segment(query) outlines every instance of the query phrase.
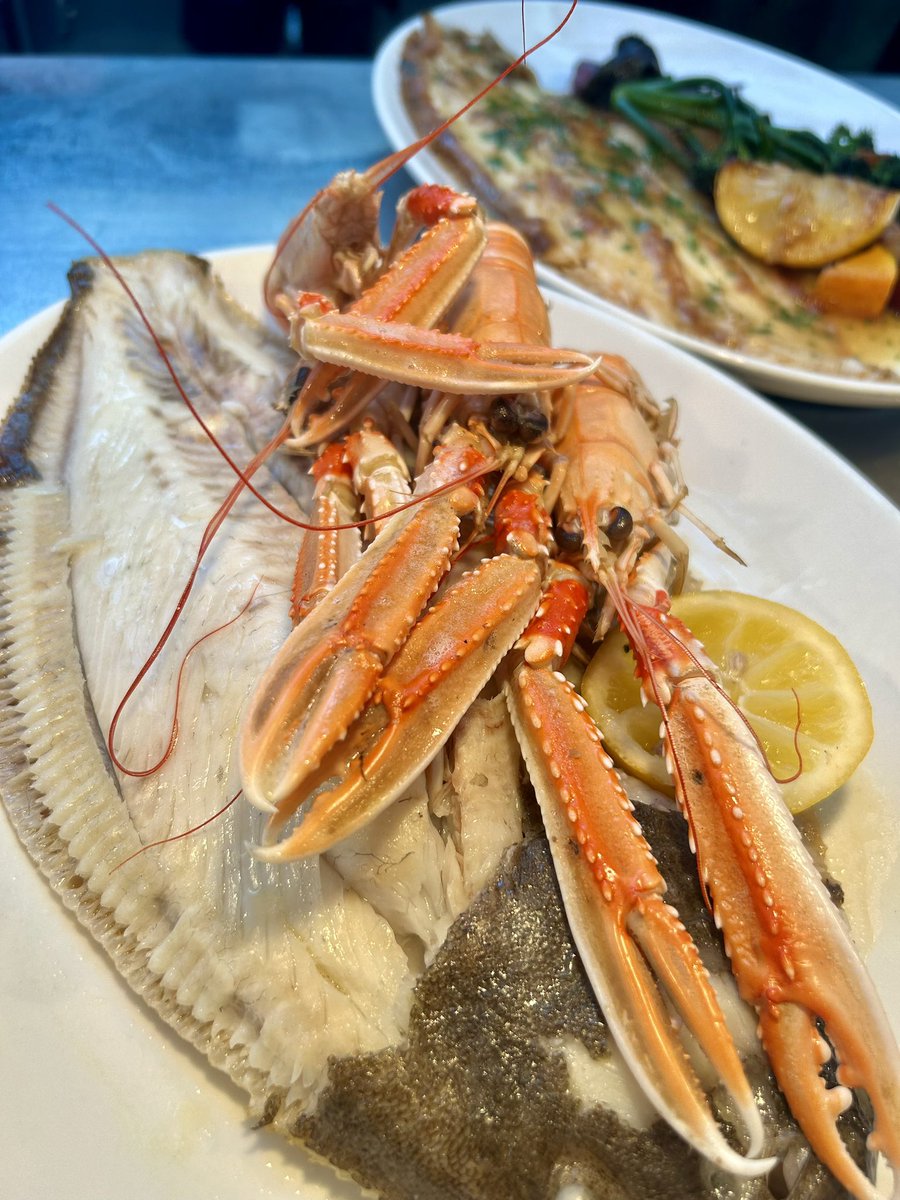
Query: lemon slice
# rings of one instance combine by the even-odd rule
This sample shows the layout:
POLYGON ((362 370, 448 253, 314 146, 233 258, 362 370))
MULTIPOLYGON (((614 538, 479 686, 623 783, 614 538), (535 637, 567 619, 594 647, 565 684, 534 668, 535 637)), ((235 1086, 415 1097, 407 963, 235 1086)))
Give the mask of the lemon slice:
POLYGON ((900 192, 885 190, 857 179, 827 174, 819 175, 777 163, 731 161, 717 172, 714 193, 715 210, 723 227, 745 251, 767 263, 798 268, 823 266, 858 251, 876 240, 893 221, 900 206, 900 192))
MULTIPOLYGON (((872 714, 865 687, 852 660, 836 638, 806 616, 781 604, 744 594, 712 590, 681 596, 673 602, 673 612, 694 632, 720 670, 724 687, 748 720, 760 740, 775 778, 786 779, 798 770, 795 736, 799 701, 800 723, 797 739, 803 763, 799 777, 783 785, 785 800, 795 814, 827 797, 849 778, 868 750, 873 737, 872 714)), ((660 752, 660 711, 653 705, 642 707, 633 661, 623 633, 609 634, 585 671, 581 691, 612 755, 625 770, 663 791, 674 791, 660 752)))

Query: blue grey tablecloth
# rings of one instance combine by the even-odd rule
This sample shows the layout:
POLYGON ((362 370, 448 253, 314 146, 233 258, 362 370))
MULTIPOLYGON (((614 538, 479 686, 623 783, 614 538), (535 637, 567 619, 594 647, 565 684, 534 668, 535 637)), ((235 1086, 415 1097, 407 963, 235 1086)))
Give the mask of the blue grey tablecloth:
MULTIPOLYGON (((370 98, 371 64, 360 60, 268 59, 0 57, 0 335, 65 293, 65 274, 71 260, 85 254, 83 243, 44 205, 51 199, 79 219, 112 254, 128 253, 155 246, 195 251, 276 240, 289 218, 342 167, 367 165, 389 151, 370 98)), ((900 410, 848 410, 803 403, 779 402, 859 466, 884 491, 900 504, 900 410)), ((900 78, 867 75, 853 80, 900 107, 900 78)), ((389 185, 389 202, 411 183, 401 175, 389 185)))
POLYGON ((51 199, 79 220, 112 254, 164 247, 195 251, 276 240, 289 218, 339 169, 371 163, 389 151, 369 98, 371 65, 363 61, 160 58, 42 58, 0 58, 0 255, 5 283, 0 293, 0 334, 64 293, 67 264, 86 250, 71 230, 44 207, 51 199))

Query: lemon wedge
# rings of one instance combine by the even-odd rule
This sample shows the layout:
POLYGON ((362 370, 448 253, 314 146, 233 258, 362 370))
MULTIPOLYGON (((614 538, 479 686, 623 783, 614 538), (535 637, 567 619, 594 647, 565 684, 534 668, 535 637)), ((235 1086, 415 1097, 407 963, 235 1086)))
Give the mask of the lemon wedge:
POLYGON ((819 175, 777 163, 731 161, 717 171, 714 189, 714 203, 719 220, 727 232, 748 253, 768 264, 800 268, 820 267, 858 251, 875 241, 895 219, 900 203, 900 192, 886 190, 853 178, 827 174, 819 175))
MULTIPOLYGON (((748 595, 724 591, 704 591, 675 598, 672 611, 694 632, 720 670, 723 684, 758 736, 776 779, 786 779, 798 770, 795 730, 799 716, 797 739, 803 766, 798 777, 782 786, 785 799, 794 814, 803 811, 831 794, 850 777, 868 750, 873 736, 872 713, 865 687, 851 658, 837 639, 808 617, 781 604, 748 595)), ((609 752, 626 771, 671 794, 673 787, 660 752, 660 712, 654 705, 642 706, 632 658, 623 633, 609 634, 585 671, 581 689, 590 712, 599 725, 609 752)))

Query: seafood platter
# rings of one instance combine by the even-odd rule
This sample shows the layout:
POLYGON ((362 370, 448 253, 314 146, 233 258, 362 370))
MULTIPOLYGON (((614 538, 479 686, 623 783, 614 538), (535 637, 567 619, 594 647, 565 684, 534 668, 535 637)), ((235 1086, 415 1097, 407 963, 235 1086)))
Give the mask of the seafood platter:
MULTIPOLYGON (((553 42, 409 165, 417 181, 442 181, 475 192, 495 216, 514 225, 530 240, 542 282, 622 317, 739 375, 763 392, 823 403, 896 406, 900 399, 900 293, 897 289, 900 112, 831 73, 754 42, 638 7, 583 3, 553 42), (880 300, 860 309, 849 300, 859 278, 854 255, 835 273, 834 260, 866 245, 863 291, 874 298, 871 266, 884 271, 880 300), (848 215, 857 201, 879 209, 874 228, 848 215), (880 187, 829 172, 864 172, 876 161, 880 187), (862 240, 845 250, 828 235, 850 226, 862 240), (774 216, 774 236, 759 240, 768 213, 774 216), (776 164, 749 162, 776 153, 776 164), (886 242, 871 247, 883 230, 886 242)), ((427 24, 414 20, 397 29, 379 51, 373 81, 375 108, 393 146, 401 147, 461 106, 524 44, 520 6, 512 0, 447 5, 435 10, 427 24)), ((551 28, 567 10, 564 2, 528 5, 525 31, 551 28)))
MULTIPOLYGON (((898 512, 825 448, 717 370, 575 299, 541 294, 526 241, 460 190, 425 184, 402 200, 386 244, 378 236, 380 186, 420 148, 415 144, 369 169, 341 173, 288 226, 278 247, 201 258, 168 251, 110 260, 100 248, 71 268, 71 301, 0 347, 4 366, 28 368, 0 436, 0 790, 8 818, 0 839, 9 892, 6 958, 16 962, 2 1002, 24 1045, 6 1049, 29 1099, 3 1132, 6 1167, 47 1171, 74 1197, 140 1185, 140 1194, 453 1200, 628 1197, 867 1198, 900 1193, 900 1064, 897 1013, 884 1011, 899 987, 897 807, 897 608, 872 553, 897 541, 898 512), (781 719, 800 764, 786 771, 755 733, 679 606, 699 586, 739 613, 787 605, 788 631, 758 672, 757 691, 773 690, 811 617, 825 666, 788 678, 781 719), (596 650, 622 635, 655 723, 663 787, 635 778, 588 697, 596 650), (808 733, 823 696, 845 705, 826 745, 808 733), (71 1153, 43 1155, 32 1131, 39 1099, 57 1141, 71 1153), (785 802, 813 778, 830 781, 796 820, 785 802), (89 1132, 98 1146, 90 1186, 73 1175, 89 1132), (847 761, 851 725, 863 734, 859 755, 847 761)), ((740 652, 751 674, 761 633, 740 652)))

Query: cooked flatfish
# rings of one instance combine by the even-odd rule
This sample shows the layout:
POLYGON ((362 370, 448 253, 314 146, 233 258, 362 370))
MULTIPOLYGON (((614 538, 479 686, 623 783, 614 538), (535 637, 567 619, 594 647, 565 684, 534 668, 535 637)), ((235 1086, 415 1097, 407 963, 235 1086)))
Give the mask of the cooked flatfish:
MULTIPOLYGON (((623 1067, 577 960, 501 696, 477 701, 439 760, 381 818, 322 857, 275 867, 252 859, 246 845, 259 840, 261 815, 240 800, 216 815, 237 792, 236 731, 247 694, 289 629, 288 600, 297 532, 244 493, 207 554, 176 631, 124 709, 114 747, 118 760, 138 773, 165 759, 149 776, 123 774, 110 761, 105 738, 120 701, 156 643, 193 568, 206 525, 235 478, 186 407, 137 315, 106 267, 88 262, 72 272, 73 299, 35 364, 0 444, 7 484, 0 498, 0 790, 16 830, 41 869, 137 993, 247 1093, 252 1120, 273 1124, 387 1198, 449 1200, 550 1198, 570 1182, 596 1197, 771 1197, 767 1182, 727 1179, 693 1154, 648 1108, 623 1067), (178 672, 190 646, 207 633, 184 667, 175 746, 166 758, 178 672), (216 816, 192 836, 170 839, 216 816)), ((204 262, 176 254, 145 255, 120 262, 203 418, 237 464, 245 465, 278 428, 296 364, 279 341, 231 303, 204 262)), ((715 933, 701 910, 680 816, 648 812, 645 827, 678 894, 674 898, 728 995, 734 993, 715 933)), ((777 1148, 796 1147, 795 1198, 837 1196, 833 1180, 810 1158, 750 1035, 748 1063, 777 1148)), ((279 459, 259 470, 255 484, 279 509, 299 515, 309 492, 305 465, 279 459)), ((860 1156, 867 1124, 855 1108, 842 1119, 860 1156)))
MULTIPOLYGON (((597 296, 664 327, 752 357, 806 370, 854 378, 900 381, 900 313, 889 309, 874 321, 824 315, 806 298, 801 274, 772 268, 744 253, 724 232, 709 201, 694 189, 680 170, 651 150, 636 129, 620 118, 590 109, 575 98, 544 92, 528 69, 518 68, 447 131, 433 147, 466 189, 472 191, 495 215, 521 229, 539 259, 597 296)), ((409 118, 423 135, 451 116, 509 65, 513 55, 489 35, 475 36, 429 19, 407 39, 401 63, 402 90, 409 118)))

